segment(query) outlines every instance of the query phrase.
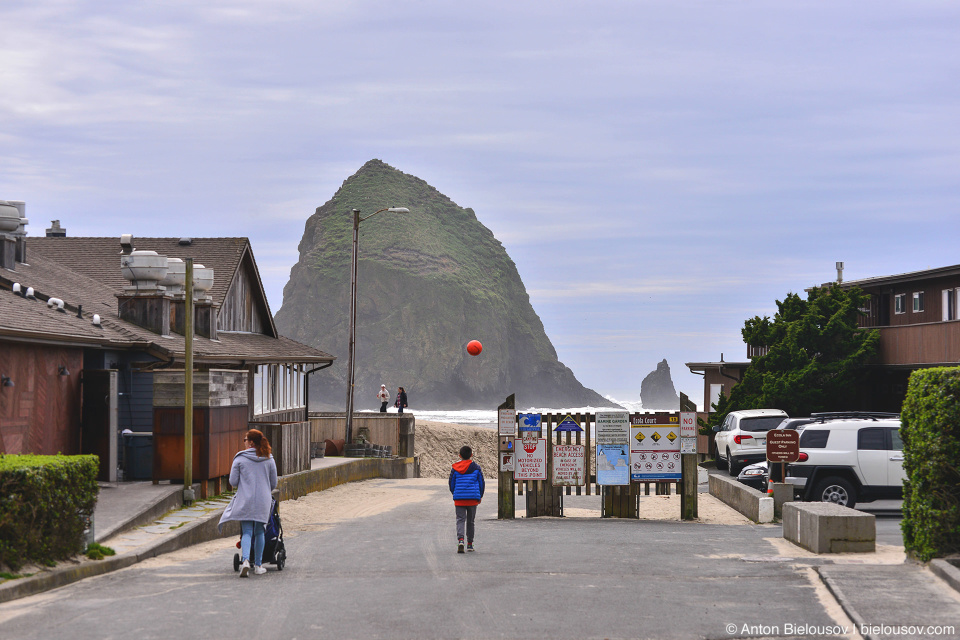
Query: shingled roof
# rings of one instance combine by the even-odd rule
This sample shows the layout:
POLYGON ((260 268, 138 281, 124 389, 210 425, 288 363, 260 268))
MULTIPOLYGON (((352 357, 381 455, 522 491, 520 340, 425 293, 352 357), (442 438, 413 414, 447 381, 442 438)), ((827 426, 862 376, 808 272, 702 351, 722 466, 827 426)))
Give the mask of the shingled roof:
MULTIPOLYGON (((141 349, 164 361, 183 361, 185 354, 184 337, 179 335, 161 336, 117 317, 117 296, 128 283, 120 271, 121 247, 117 238, 66 238, 28 237, 26 263, 16 263, 14 271, 0 268, 0 338, 37 342, 141 349), (31 286, 36 294, 36 301, 11 292, 13 283, 20 283, 23 290, 31 286), (53 296, 66 302, 64 312, 49 308, 45 301, 53 296), (101 317, 100 327, 92 325, 93 313, 101 317)), ((272 335, 220 332, 216 341, 198 336, 194 338, 194 359, 199 363, 229 365, 278 362, 328 362, 335 358, 329 354, 277 335, 247 238, 196 238, 182 245, 179 238, 143 238, 134 240, 134 248, 152 250, 169 257, 194 258, 195 262, 214 269, 214 285, 210 292, 215 304, 221 304, 245 258, 251 261, 259 290, 252 292, 270 320, 272 335)))

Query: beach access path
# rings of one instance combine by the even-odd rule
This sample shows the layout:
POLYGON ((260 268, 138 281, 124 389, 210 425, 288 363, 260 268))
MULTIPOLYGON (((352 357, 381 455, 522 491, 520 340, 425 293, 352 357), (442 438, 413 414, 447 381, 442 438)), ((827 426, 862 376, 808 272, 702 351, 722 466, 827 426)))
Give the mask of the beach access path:
MULTIPOLYGON (((403 480, 374 479, 340 486, 281 503, 288 561, 282 573, 270 564, 266 575, 240 579, 232 567, 235 538, 215 540, 146 560, 131 567, 0 605, 0 637, 21 639, 170 638, 590 638, 726 638, 753 635, 801 637, 808 634, 783 632, 804 625, 818 629, 851 629, 840 637, 858 638, 852 623, 815 572, 820 565, 868 567, 872 562, 903 566, 902 558, 886 554, 844 554, 843 558, 814 557, 782 543, 779 526, 661 520, 624 520, 589 517, 597 496, 570 497, 569 505, 584 516, 496 520, 496 499, 488 499, 479 507, 476 553, 456 554, 453 504, 444 480, 423 478, 403 480), (778 630, 772 634, 740 633, 745 625, 778 630)), ((930 623, 932 613, 919 608, 916 623, 930 623)), ((844 574, 847 587, 858 584, 856 575, 844 574)), ((864 572, 861 584, 869 584, 870 574, 864 572)))

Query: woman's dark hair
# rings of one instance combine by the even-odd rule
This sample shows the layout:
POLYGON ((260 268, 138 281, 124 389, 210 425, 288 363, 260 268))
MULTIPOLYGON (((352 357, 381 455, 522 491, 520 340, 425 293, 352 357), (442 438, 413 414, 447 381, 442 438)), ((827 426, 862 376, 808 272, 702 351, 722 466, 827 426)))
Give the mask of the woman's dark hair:
POLYGON ((400 387, 397 388, 402 392, 405 392, 404 388, 402 386, 400 387))
POLYGON ((468 460, 472 458, 472 450, 470 446, 464 445, 459 451, 460 458, 464 460, 468 460))
POLYGON ((255 429, 251 429, 246 433, 246 438, 254 444, 256 451, 258 457, 270 457, 272 450, 268 440, 261 431, 255 429))

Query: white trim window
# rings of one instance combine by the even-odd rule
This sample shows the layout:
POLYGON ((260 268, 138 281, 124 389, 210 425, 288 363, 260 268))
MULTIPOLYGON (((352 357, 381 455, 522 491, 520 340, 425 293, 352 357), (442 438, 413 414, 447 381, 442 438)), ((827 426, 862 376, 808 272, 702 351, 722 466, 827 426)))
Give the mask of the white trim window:
POLYGON ((912 308, 913 313, 919 313, 924 311, 924 291, 914 292, 912 296, 913 307, 912 308))
POLYGON ((254 415, 263 415, 278 411, 303 408, 304 396, 302 386, 304 379, 304 364, 266 364, 258 366, 254 376, 254 415))
POLYGON ((895 314, 904 314, 906 311, 906 294, 903 293, 895 295, 894 300, 895 314))
POLYGON ((942 320, 945 321, 957 320, 957 289, 947 289, 942 291, 942 320))

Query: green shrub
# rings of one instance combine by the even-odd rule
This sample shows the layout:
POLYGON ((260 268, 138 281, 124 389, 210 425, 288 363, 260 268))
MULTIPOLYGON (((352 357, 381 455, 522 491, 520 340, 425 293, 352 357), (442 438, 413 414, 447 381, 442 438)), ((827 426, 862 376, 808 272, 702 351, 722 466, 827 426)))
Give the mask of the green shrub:
POLYGON ((87 547, 84 553, 89 558, 93 560, 102 560, 104 557, 116 555, 115 549, 101 545, 98 543, 92 541, 87 547))
POLYGON ((58 560, 76 555, 83 549, 83 533, 88 518, 92 515, 99 490, 96 479, 99 463, 94 455, 72 456, 0 455, 0 566, 4 565, 15 571, 25 563, 32 562, 49 566, 58 560))
POLYGON ((901 414, 902 425, 900 433, 904 443, 904 467, 905 473, 902 529, 905 549, 923 561, 960 552, 960 418, 960 368, 938 368, 915 371, 911 376, 901 414))

